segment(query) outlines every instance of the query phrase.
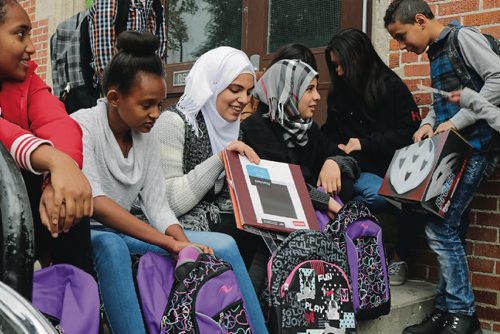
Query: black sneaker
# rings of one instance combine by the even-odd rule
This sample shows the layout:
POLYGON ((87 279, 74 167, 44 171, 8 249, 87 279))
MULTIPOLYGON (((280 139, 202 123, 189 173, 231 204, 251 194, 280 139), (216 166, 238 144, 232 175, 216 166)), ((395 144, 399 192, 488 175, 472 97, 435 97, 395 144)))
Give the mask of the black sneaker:
POLYGON ((446 319, 448 314, 441 310, 435 309, 432 313, 425 318, 421 323, 407 327, 403 330, 403 334, 440 334, 445 324, 446 319))
POLYGON ((472 316, 463 315, 459 314, 449 314, 446 318, 446 323, 440 334, 483 334, 483 330, 482 332, 479 321, 476 314, 472 316))

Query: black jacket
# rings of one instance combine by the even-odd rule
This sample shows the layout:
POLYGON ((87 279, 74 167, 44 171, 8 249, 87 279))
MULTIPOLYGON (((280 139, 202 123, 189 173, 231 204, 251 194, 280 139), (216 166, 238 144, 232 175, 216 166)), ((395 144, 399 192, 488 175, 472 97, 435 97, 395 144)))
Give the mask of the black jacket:
POLYGON ((372 116, 372 121, 361 115, 358 99, 354 96, 349 96, 344 99, 345 103, 340 110, 333 111, 330 103, 327 121, 321 130, 336 144, 342 143, 346 144, 350 138, 360 138, 362 150, 351 154, 355 157, 362 172, 370 172, 384 177, 395 151, 412 143, 412 136, 419 126, 421 120, 418 108, 407 86, 397 77, 391 76, 386 79, 386 96, 382 97, 376 108, 376 114, 372 116))
MULTIPOLYGON (((307 184, 315 187, 319 174, 324 163, 327 158, 338 155, 344 155, 321 131, 315 122, 308 131, 308 143, 303 147, 297 146, 293 148, 287 147, 283 137, 284 129, 277 123, 262 115, 268 112, 268 106, 260 101, 258 107, 255 113, 242 122, 241 127, 243 136, 242 140, 255 150, 259 157, 263 159, 296 164, 301 166, 302 173, 307 184)), ((344 201, 350 200, 352 196, 352 186, 354 181, 343 172, 342 175, 342 184, 340 196, 344 201)))

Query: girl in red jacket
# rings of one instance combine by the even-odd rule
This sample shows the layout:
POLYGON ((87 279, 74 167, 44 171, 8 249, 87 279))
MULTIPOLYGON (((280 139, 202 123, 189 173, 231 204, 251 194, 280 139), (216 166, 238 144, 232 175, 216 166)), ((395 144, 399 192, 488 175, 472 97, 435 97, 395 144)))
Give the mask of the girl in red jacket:
POLYGON ((16 162, 23 171, 23 175, 29 195, 35 224, 37 255, 44 261, 72 263, 86 270, 90 269, 89 234, 88 218, 76 225, 82 218, 91 216, 92 211, 91 187, 80 170, 82 163, 82 132, 78 125, 67 115, 63 105, 50 93, 50 89, 35 73, 36 65, 30 59, 35 50, 30 37, 31 23, 26 11, 14 0, 0 0, 0 141, 10 152, 16 162), (42 174, 44 186, 42 191, 42 174))

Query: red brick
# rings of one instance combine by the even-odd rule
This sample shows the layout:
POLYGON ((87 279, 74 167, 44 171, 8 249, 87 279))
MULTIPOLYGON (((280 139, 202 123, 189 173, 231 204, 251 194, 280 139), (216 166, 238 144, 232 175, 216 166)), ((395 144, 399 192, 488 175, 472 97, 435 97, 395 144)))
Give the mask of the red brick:
POLYGON ((468 259, 469 270, 472 272, 476 272, 483 273, 492 274, 494 270, 495 265, 495 261, 491 260, 478 258, 477 257, 473 257, 469 256, 468 259))
POLYGON ((393 52, 389 54, 389 67, 393 69, 394 68, 396 68, 400 66, 400 53, 398 52, 393 52))
POLYGON ((500 181, 496 181, 490 180, 492 181, 488 181, 483 184, 482 185, 477 192, 480 194, 499 196, 500 196, 500 181))
POLYGON ((500 166, 498 166, 495 171, 490 177, 489 179, 492 180, 500 180, 500 166))
POLYGON ((499 275, 500 275, 500 261, 497 261, 496 264, 496 274, 499 275))
POLYGON ((500 22, 500 10, 496 10, 498 11, 484 12, 477 13, 466 15, 464 17, 464 25, 477 26, 493 24, 500 22))
POLYGON ((470 12, 479 10, 479 0, 462 0, 458 1, 453 1, 446 3, 439 4, 437 12, 433 12, 439 16, 443 16, 454 15, 456 14, 470 12))
POLYGON ((417 86, 418 84, 422 84, 423 79, 407 79, 409 80, 405 80, 404 82, 410 91, 417 91, 417 86))
POLYGON ((416 54, 412 52, 402 52, 402 62, 405 63, 413 63, 418 62, 418 60, 419 56, 416 54))
POLYGON ((470 226, 468 229, 467 234, 467 238, 473 240, 477 241, 492 242, 494 243, 498 241, 498 229, 494 228, 490 228, 475 226, 470 226))
POLYGON ((426 117, 429 111, 429 107, 421 107, 419 108, 420 110, 420 114, 423 116, 421 117, 426 117))
POLYGON ((427 64, 413 64, 411 65, 405 65, 404 70, 404 75, 407 77, 428 77, 430 72, 430 66, 427 64))
POLYGON ((500 25, 495 25, 497 26, 492 26, 484 28, 481 28, 481 31, 484 33, 490 34, 496 37, 496 38, 500 38, 500 25))
POLYGON ((446 17, 439 17, 437 18, 438 22, 439 22, 444 25, 448 25, 450 23, 455 20, 459 22, 460 22, 460 17, 456 16, 448 16, 446 17))
POLYGON ((471 204, 471 207, 475 209, 486 210, 496 211, 497 209, 497 202, 498 202, 497 198, 491 197, 479 197, 479 196, 474 198, 471 204))
POLYGON ((500 332, 500 324, 493 324, 493 326, 492 330, 496 332, 500 332))
POLYGON ((476 301, 477 302, 484 304, 488 304, 494 306, 498 305, 497 304, 498 296, 496 292, 492 292, 479 290, 474 290, 474 293, 476 301))
POLYGON ((476 225, 487 226, 495 226, 500 227, 500 213, 492 213, 478 212, 474 212, 475 216, 476 216, 474 220, 476 225))
POLYGON ((389 42, 390 44, 389 43, 390 49, 391 51, 400 50, 399 44, 395 39, 391 38, 389 42))
POLYGON ((432 103, 432 95, 428 93, 416 93, 414 94, 413 95, 414 99, 418 106, 419 105, 427 105, 432 103))
POLYGON ((483 0, 483 9, 497 8, 500 7, 500 0, 483 0))
POLYGON ((483 330, 491 330, 492 328, 492 326, 490 322, 486 322, 480 321, 480 325, 483 330))
POLYGON ((498 308, 485 307, 478 305, 477 305, 476 309, 479 317, 484 320, 484 319, 496 321, 500 321, 500 312, 498 308))
POLYGON ((500 276, 496 275, 487 275, 475 273, 473 273, 472 277, 472 284, 474 288, 481 288, 488 289, 496 291, 500 290, 500 276))
POLYGON ((487 257, 495 259, 500 259, 500 245, 496 244, 490 244, 476 243, 474 246, 474 255, 477 256, 487 257))

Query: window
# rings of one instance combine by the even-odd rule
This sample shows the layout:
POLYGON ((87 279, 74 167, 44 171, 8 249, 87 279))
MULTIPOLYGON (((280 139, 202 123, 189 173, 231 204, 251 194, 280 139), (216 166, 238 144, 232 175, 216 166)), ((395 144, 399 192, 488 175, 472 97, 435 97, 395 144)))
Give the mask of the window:
POLYGON ((341 0, 310 0, 306 1, 298 0, 269 0, 268 29, 268 38, 267 53, 275 52, 281 46, 288 43, 299 42, 311 48, 321 47, 326 45, 332 36, 340 30, 341 0))
POLYGON ((194 61, 202 54, 209 50, 219 46, 230 46, 241 49, 242 1, 234 0, 169 0, 168 5, 167 39, 168 43, 167 63, 172 64, 194 61))

